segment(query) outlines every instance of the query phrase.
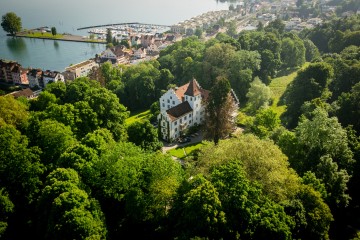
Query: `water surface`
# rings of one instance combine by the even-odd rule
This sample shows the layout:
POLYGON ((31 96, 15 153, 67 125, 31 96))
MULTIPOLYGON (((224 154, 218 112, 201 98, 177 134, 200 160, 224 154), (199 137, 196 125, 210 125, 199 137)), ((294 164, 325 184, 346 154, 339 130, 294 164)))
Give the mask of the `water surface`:
MULTIPOLYGON (((59 33, 70 33, 78 35, 87 35, 86 31, 77 31, 76 29, 80 27, 103 24, 127 22, 140 22, 158 24, 171 25, 198 15, 211 10, 215 10, 228 9, 228 3, 222 3, 215 0, 141 0, 135 1, 113 0, 96 1, 90 0, 63 0, 61 1, 37 0, 26 1, 22 0, 15 0, 7 1, 5 0, 0 2, 0 14, 1 16, 10 11, 15 12, 22 20, 23 28, 28 29, 44 26, 55 27, 59 33)), ((7 37, 1 28, 0 33, 0 58, 8 59, 17 61, 25 67, 30 67, 62 71, 66 67, 73 63, 79 62, 95 56, 96 53, 100 53, 105 46, 101 44, 80 43, 59 41, 7 37)))

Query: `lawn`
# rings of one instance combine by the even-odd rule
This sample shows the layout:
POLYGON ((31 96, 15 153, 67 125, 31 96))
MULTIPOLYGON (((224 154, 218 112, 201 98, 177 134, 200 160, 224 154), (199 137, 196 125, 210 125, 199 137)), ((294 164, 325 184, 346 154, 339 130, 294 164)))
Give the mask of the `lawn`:
POLYGON ((147 111, 137 112, 131 113, 130 117, 125 120, 125 124, 128 125, 129 125, 135 122, 140 121, 149 120, 149 119, 151 116, 150 110, 145 110, 147 111))
POLYGON ((46 33, 38 32, 33 32, 29 33, 25 35, 26 37, 37 38, 44 38, 55 39, 59 39, 63 38, 63 35, 62 34, 52 35, 52 33, 44 32, 46 33))
MULTIPOLYGON (((279 101, 281 97, 284 93, 287 87, 294 79, 297 75, 297 70, 295 70, 287 75, 272 79, 272 80, 269 86, 271 90, 272 94, 272 97, 273 101, 271 107, 278 115, 279 116, 286 110, 286 106, 282 105, 279 105, 279 101)), ((302 69, 308 66, 310 64, 306 62, 302 68, 302 69)))
POLYGON ((178 158, 180 158, 182 159, 189 155, 191 155, 193 152, 194 151, 199 149, 205 144, 201 142, 199 143, 194 143, 183 147, 179 147, 175 149, 172 149, 168 151, 169 154, 178 158))

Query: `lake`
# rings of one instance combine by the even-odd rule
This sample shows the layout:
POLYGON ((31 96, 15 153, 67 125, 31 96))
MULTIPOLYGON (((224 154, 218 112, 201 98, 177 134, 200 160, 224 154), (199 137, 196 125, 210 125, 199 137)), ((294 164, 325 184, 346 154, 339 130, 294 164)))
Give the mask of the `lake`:
MULTIPOLYGON (((220 2, 215 0, 180 0, 176 1, 170 0, 141 0, 135 1, 113 0, 96 1, 88 0, 65 0, 59 1, 37 0, 26 1, 22 0, 13 0, 9 1, 1 1, 0 6, 0 14, 1 16, 8 12, 15 12, 22 20, 23 29, 29 29, 43 26, 56 27, 58 33, 71 33, 77 35, 87 35, 87 31, 76 31, 77 28, 95 25, 126 22, 141 22, 155 24, 171 25, 198 15, 211 10, 217 10, 228 9, 229 4, 220 2)), ((24 67, 30 67, 62 71, 69 65, 83 61, 92 57, 104 50, 105 45, 101 44, 68 42, 60 41, 7 37, 0 26, 0 58, 17 61, 24 67)))

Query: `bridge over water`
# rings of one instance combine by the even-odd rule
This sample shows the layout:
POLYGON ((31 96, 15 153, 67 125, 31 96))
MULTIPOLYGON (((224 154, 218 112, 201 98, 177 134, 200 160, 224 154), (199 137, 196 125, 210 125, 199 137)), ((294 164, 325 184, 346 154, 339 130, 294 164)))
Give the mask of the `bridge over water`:
POLYGON ((81 30, 88 29, 97 28, 112 27, 116 26, 131 25, 138 25, 154 27, 170 27, 168 28, 172 27, 168 25, 154 24, 144 23, 134 22, 131 22, 127 23, 123 23, 109 24, 97 25, 85 27, 78 28, 77 30, 81 30))

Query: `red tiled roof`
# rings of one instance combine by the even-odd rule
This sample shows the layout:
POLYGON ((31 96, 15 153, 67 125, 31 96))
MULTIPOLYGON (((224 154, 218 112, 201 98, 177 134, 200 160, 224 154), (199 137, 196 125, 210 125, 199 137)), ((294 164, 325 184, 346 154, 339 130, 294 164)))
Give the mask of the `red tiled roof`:
POLYGON ((184 102, 174 107, 169 109, 166 111, 169 116, 171 120, 172 121, 173 121, 184 115, 189 112, 193 111, 193 110, 190 105, 187 101, 184 102))
POLYGON ((183 101, 184 95, 184 94, 186 91, 189 85, 189 83, 186 84, 177 88, 175 92, 180 101, 183 101))
POLYGON ((193 80, 191 80, 187 89, 185 93, 184 94, 184 95, 191 96, 196 96, 200 94, 201 94, 201 88, 198 83, 194 78, 193 80))
POLYGON ((15 92, 11 93, 9 93, 15 97, 13 98, 18 98, 22 96, 29 98, 30 97, 33 95, 33 91, 29 88, 28 88, 15 92))

